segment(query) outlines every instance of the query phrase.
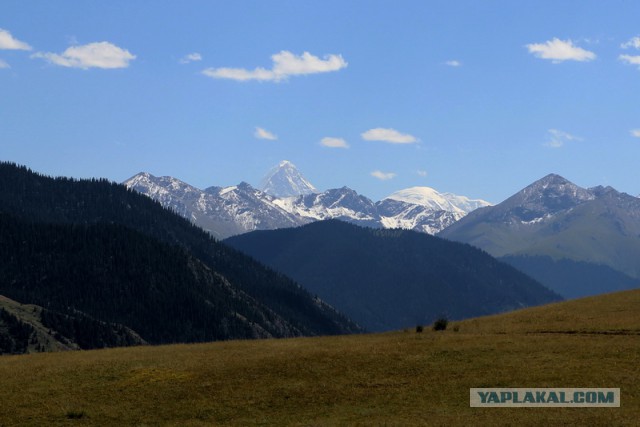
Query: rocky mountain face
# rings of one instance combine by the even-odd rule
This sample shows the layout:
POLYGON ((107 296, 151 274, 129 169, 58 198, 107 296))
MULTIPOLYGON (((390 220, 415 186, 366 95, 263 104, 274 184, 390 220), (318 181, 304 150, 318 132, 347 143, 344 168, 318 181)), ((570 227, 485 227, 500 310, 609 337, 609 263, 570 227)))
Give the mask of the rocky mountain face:
POLYGON ((303 195, 292 198, 282 199, 277 202, 282 209, 304 219, 306 223, 320 220, 333 219, 339 219, 344 221, 372 227, 379 227, 379 215, 377 209, 376 204, 366 197, 359 194, 346 186, 338 189, 331 189, 321 193, 303 195))
POLYGON ((250 185, 243 182, 236 186, 226 187, 210 187, 204 190, 198 189, 184 182, 172 177, 156 177, 147 173, 141 173, 126 181, 124 185, 159 202, 164 206, 183 216, 207 231, 215 237, 222 238, 258 229, 272 229, 290 227, 301 225, 310 222, 285 210, 278 205, 279 199, 254 188, 250 185))
POLYGON ((514 224, 533 224, 545 221, 545 219, 596 198, 596 191, 581 188, 557 174, 550 174, 528 186, 491 209, 485 211, 482 217, 497 222, 504 222, 514 224))
MULTIPOLYGON (((548 175, 523 189, 498 205, 476 210, 440 232, 439 236, 449 239, 468 243, 483 249, 496 257, 543 257, 553 260, 569 260, 607 266, 630 277, 640 278, 640 199, 607 187, 582 188, 557 175, 548 175)), ((522 264, 534 265, 533 261, 522 264)), ((552 287, 551 282, 542 283, 552 287)))
POLYGON ((300 226, 317 220, 336 219, 375 228, 403 228, 434 234, 455 222, 476 208, 490 204, 481 200, 474 200, 448 193, 440 193, 428 187, 415 187, 399 191, 380 201, 375 202, 347 187, 319 192, 295 167, 291 162, 284 161, 266 175, 260 191, 246 183, 228 187, 210 187, 202 191, 173 177, 156 177, 147 173, 141 173, 124 182, 127 187, 150 197, 188 219, 218 238, 223 238, 256 230, 266 230, 300 226))

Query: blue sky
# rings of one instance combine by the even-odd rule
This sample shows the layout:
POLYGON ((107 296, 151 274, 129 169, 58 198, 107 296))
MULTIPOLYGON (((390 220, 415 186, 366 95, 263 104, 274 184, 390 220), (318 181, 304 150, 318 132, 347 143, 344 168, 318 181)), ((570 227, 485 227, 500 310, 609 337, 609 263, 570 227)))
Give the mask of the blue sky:
POLYGON ((267 171, 284 158, 293 162, 321 190, 346 185, 376 201, 401 188, 422 185, 497 203, 547 173, 557 173, 582 186, 609 185, 634 195, 640 195, 640 2, 634 1, 259 1, 56 1, 6 0, 0 14, 0 159, 21 163, 43 173, 79 177, 104 177, 120 182, 141 171, 174 176, 202 188, 246 181, 256 186, 267 171))

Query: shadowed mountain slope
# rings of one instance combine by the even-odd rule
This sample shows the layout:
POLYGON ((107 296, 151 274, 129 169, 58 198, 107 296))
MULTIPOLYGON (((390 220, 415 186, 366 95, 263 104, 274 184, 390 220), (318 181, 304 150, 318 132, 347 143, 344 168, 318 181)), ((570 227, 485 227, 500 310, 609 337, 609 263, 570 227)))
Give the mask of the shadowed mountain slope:
POLYGON ((370 330, 379 331, 413 326, 417 323, 429 323, 435 318, 442 315, 457 319, 509 310, 559 300, 559 296, 517 270, 468 245, 456 243, 413 231, 369 229, 334 220, 309 224, 298 228, 267 231, 257 231, 228 239, 226 242, 300 282, 304 286, 370 330))

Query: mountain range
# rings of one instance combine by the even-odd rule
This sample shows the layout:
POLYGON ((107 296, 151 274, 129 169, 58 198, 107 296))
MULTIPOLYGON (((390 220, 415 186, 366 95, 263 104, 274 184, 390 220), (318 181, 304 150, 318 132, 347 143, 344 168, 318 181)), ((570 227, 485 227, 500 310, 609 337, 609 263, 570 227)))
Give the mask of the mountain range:
POLYGON ((201 190, 173 177, 156 177, 148 173, 140 173, 124 182, 126 186, 152 198, 201 227, 217 238, 223 238, 255 230, 266 230, 298 226, 325 219, 337 219, 361 225, 380 228, 404 228, 434 234, 452 224, 476 208, 490 205, 486 202, 448 193, 440 193, 430 187, 415 187, 399 191, 380 201, 375 202, 347 187, 338 188, 320 192, 301 174, 291 162, 283 161, 270 171, 263 181, 261 189, 257 189, 245 182, 229 187, 211 187, 201 190))
POLYGON ((268 230, 299 226, 320 220, 337 219, 368 227, 392 229, 399 228, 423 232, 471 244, 507 261, 567 298, 590 295, 640 286, 640 238, 640 199, 607 187, 582 188, 558 175, 551 174, 531 184, 499 204, 492 207, 488 202, 440 192, 428 187, 413 187, 398 191, 376 203, 346 187, 318 192, 290 162, 283 161, 266 176, 261 190, 244 183, 230 187, 211 187, 202 191, 172 177, 159 178, 143 172, 126 181, 125 185, 157 200, 221 239, 255 230, 268 230), (602 279, 597 282, 587 279, 596 277, 602 279))
POLYGON ((334 305, 372 331, 382 331, 430 321, 441 315, 458 318, 494 313, 556 300, 638 287, 640 283, 640 199, 607 187, 582 188, 554 173, 535 182, 496 206, 420 186, 401 190, 376 203, 346 187, 319 192, 287 161, 270 172, 259 190, 246 183, 201 190, 176 179, 141 173, 126 182, 126 186, 98 179, 84 180, 45 177, 13 163, 0 164, 0 353, 230 339, 355 333, 364 330, 328 304, 334 305), (236 236, 219 242, 213 236, 236 236), (427 235, 439 230, 438 237, 427 235))

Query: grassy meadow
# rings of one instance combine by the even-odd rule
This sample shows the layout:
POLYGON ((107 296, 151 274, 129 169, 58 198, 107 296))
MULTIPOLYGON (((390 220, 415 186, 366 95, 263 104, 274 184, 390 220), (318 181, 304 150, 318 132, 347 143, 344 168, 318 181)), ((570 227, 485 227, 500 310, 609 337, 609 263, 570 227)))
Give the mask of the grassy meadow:
POLYGON ((92 351, 77 351, 0 357, 0 425, 313 425, 596 425, 638 425, 640 414, 640 289, 561 303, 500 315, 450 323, 447 331, 415 333, 415 328, 391 333, 350 336, 252 341, 234 341, 192 345, 150 346, 92 351), (620 387, 621 408, 469 408, 470 387, 620 387))

